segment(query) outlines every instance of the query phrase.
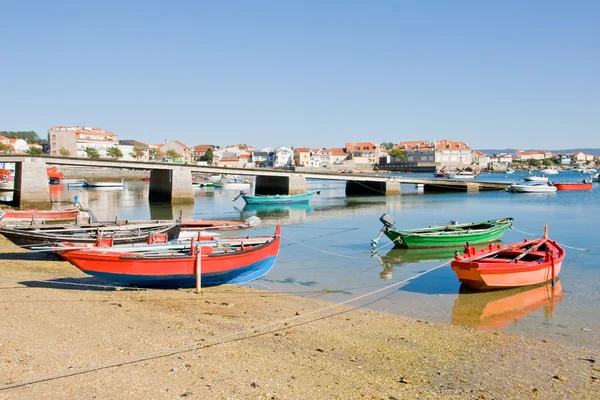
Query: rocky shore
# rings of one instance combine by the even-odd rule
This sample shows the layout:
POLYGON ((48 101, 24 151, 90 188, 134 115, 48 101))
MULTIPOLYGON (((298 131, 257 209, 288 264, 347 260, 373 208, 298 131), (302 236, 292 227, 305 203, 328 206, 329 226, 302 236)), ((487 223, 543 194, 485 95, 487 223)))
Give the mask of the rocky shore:
POLYGON ((191 290, 141 290, 106 287, 106 283, 88 277, 69 264, 47 255, 22 250, 0 237, 0 290, 2 294, 0 334, 0 399, 122 399, 127 398, 160 399, 497 399, 600 399, 600 368, 597 351, 440 323, 431 323, 373 311, 340 306, 305 298, 235 286, 207 288, 198 294, 191 290))

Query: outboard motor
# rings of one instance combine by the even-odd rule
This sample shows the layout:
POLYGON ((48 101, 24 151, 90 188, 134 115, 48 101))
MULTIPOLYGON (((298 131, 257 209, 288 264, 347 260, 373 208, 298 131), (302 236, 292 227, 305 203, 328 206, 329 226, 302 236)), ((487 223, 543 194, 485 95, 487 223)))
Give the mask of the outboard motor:
POLYGON ((380 220, 383 224, 384 225, 381 230, 377 238, 371 240, 371 246, 374 250, 379 243, 379 240, 386 230, 391 228, 394 226, 395 222, 393 218, 387 214, 385 212, 380 218, 380 220))

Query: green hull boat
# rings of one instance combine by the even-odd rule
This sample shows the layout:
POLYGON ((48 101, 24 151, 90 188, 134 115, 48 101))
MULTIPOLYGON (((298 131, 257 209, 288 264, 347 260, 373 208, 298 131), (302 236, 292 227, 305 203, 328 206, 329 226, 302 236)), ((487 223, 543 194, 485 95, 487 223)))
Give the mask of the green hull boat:
MULTIPOLYGON (((498 240, 503 236, 506 230, 512 226, 513 218, 505 218, 472 223, 460 224, 453 224, 445 226, 436 226, 427 228, 407 230, 399 230, 394 228, 394 220, 385 213, 380 219, 384 226, 381 232, 384 234, 394 243, 395 247, 404 248, 428 248, 451 247, 462 247, 467 243, 471 244, 491 242, 498 240)), ((374 247, 379 241, 380 234, 377 239, 371 240, 374 247)))

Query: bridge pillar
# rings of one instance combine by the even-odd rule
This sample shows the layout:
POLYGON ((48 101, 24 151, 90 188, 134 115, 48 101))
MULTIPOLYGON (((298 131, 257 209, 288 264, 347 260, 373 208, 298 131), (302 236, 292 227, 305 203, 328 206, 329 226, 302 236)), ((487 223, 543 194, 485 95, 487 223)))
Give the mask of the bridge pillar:
POLYGON ((15 175, 13 203, 21 208, 28 208, 51 209, 51 202, 49 188, 49 181, 47 173, 47 165, 45 161, 33 157, 20 162, 15 163, 15 175))
POLYGON ((165 170, 151 170, 150 177, 149 200, 151 202, 189 203, 194 203, 194 198, 191 171, 182 167, 173 167, 173 169, 165 170))
POLYGON ((346 189, 345 191, 346 195, 379 195, 384 196, 401 194, 400 182, 391 182, 359 181, 348 180, 346 183, 346 189))
POLYGON ((265 176, 257 175, 254 190, 256 194, 264 195, 287 194, 302 194, 307 192, 307 185, 305 177, 302 175, 292 175, 288 177, 282 176, 265 176))

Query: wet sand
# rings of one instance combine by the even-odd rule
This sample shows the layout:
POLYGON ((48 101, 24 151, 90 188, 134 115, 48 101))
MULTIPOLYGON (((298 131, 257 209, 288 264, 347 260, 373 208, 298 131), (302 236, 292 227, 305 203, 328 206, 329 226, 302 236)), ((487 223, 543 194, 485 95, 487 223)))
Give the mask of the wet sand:
POLYGON ((597 353, 587 349, 447 324, 413 320, 400 316, 332 304, 311 299, 235 286, 209 287, 198 294, 191 290, 117 290, 87 276, 66 262, 18 248, 0 238, 0 399, 73 398, 120 399, 126 398, 167 399, 185 398, 222 399, 593 399, 600 398, 600 366, 597 353))

